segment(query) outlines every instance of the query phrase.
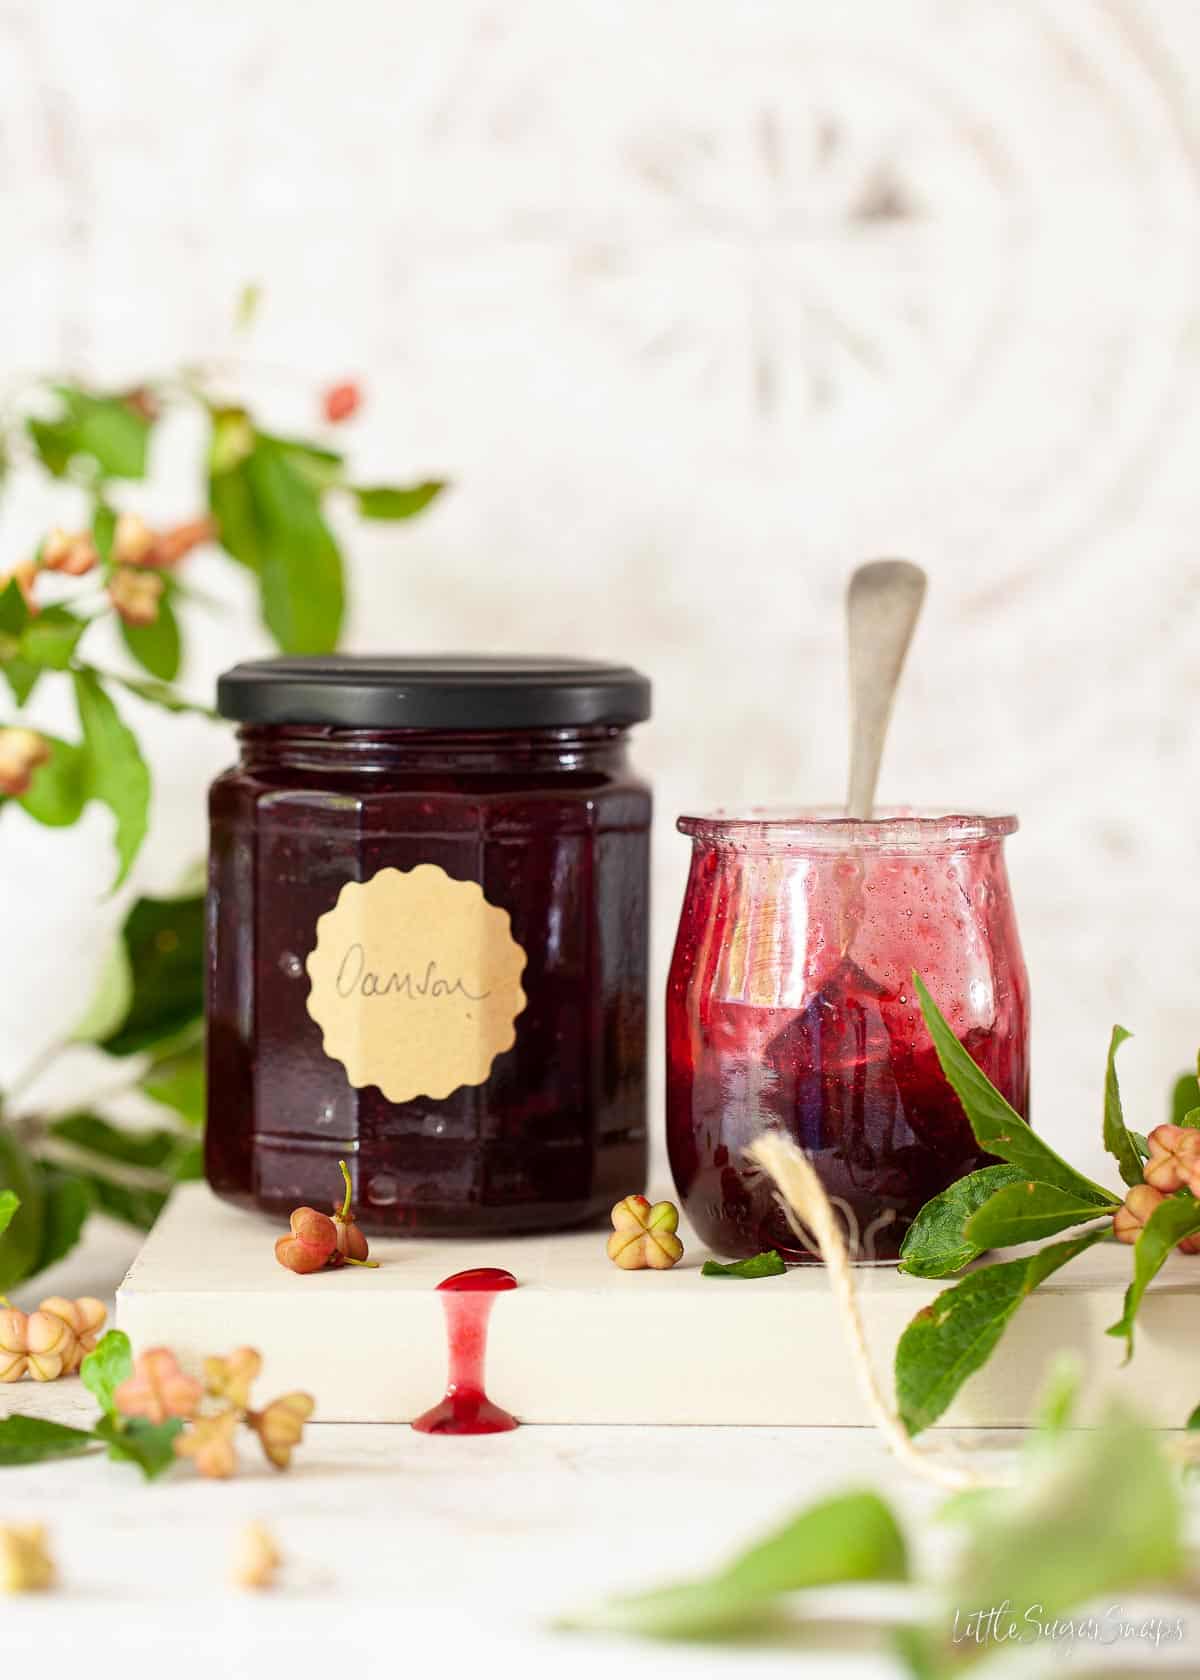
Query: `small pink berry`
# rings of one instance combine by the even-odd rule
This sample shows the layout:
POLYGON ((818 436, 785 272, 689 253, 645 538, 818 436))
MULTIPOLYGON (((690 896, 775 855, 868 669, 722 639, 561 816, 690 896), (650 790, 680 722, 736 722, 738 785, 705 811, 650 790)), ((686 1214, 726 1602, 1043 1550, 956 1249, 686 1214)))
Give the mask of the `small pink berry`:
POLYGON ((203 1385, 182 1372, 174 1354, 162 1347, 150 1349, 136 1357, 133 1375, 115 1389, 113 1397, 118 1410, 127 1417, 143 1417, 155 1424, 161 1424, 174 1417, 189 1418, 195 1416, 204 1393, 203 1385))
POLYGON ((1134 1243, 1153 1212, 1166 1198, 1163 1192, 1148 1184, 1140 1184, 1129 1189, 1122 1207, 1117 1210, 1114 1216, 1114 1235, 1118 1241, 1128 1244, 1134 1243))
POLYGON ((361 388, 356 381, 343 381, 329 388, 324 392, 322 400, 322 409, 325 419, 331 423, 341 423, 352 417, 360 408, 362 400, 361 388))

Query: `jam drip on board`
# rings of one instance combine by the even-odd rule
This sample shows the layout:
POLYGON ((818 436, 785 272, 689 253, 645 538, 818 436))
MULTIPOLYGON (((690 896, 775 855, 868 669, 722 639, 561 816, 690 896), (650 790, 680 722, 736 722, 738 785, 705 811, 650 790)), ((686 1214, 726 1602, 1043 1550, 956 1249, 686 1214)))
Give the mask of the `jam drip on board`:
POLYGON ((490 1400, 485 1391, 485 1369, 489 1321, 496 1294, 517 1288, 517 1279, 505 1269, 477 1268, 450 1275, 437 1286, 442 1294, 448 1341, 448 1380, 444 1398, 413 1422, 412 1428, 424 1433, 461 1435, 499 1433, 517 1428, 518 1420, 490 1400))

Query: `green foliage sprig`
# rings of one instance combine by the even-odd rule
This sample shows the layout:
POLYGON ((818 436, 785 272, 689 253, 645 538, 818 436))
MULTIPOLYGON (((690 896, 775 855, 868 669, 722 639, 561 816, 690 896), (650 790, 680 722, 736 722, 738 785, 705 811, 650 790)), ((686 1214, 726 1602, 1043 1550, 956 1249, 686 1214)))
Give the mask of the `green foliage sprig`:
MULTIPOLYGON (((354 483, 345 454, 321 441, 278 435, 201 372, 190 370, 119 391, 59 380, 35 381, 22 405, 0 413, 0 484, 19 470, 49 478, 74 510, 83 496, 89 513, 83 530, 49 529, 33 553, 0 561, 0 698, 7 689, 15 717, 0 716, 0 821, 23 815, 47 827, 70 827, 94 801, 112 813, 116 888, 128 878, 149 829, 152 776, 126 705, 131 700, 173 713, 207 712, 177 690, 198 600, 183 579, 187 556, 205 545, 253 575, 264 625, 283 653, 323 653, 337 646, 346 608, 345 567, 330 515, 338 502, 365 520, 406 521, 426 511, 444 487, 440 480, 399 486, 354 483), (193 502, 174 525, 152 530, 130 503, 152 469, 159 424, 176 409, 188 409, 202 421, 193 502), (55 683, 68 690, 78 722, 78 736, 63 739, 17 720, 36 693, 55 683), (128 668, 113 671, 97 663, 92 648, 99 624, 118 626, 128 668)), ((175 1183, 200 1175, 203 1110, 203 899, 193 890, 168 899, 141 898, 129 910, 85 1021, 61 1037, 0 1095, 0 1291, 11 1288, 68 1253, 93 1208, 141 1228, 149 1227, 175 1183), (48 1066, 81 1042, 112 1059, 115 1079, 94 1101, 57 1114, 29 1105, 29 1093, 48 1066), (148 1130, 119 1125, 103 1109, 131 1090, 157 1103, 161 1121, 148 1130)), ((357 385, 343 384, 326 392, 320 408, 328 425, 347 421, 362 403, 357 385)))
POLYGON ((0 792, 38 822, 55 827, 73 824, 93 799, 109 807, 114 817, 118 885, 127 877, 147 832, 152 780, 135 734, 121 715, 124 695, 173 711, 199 710, 173 688, 185 658, 189 594, 178 573, 188 553, 208 543, 254 575, 263 623, 281 651, 305 655, 332 651, 341 634, 347 600, 343 557, 328 514, 337 499, 368 520, 407 520, 426 510, 444 487, 440 480, 404 487, 355 485, 341 451, 267 431, 246 407, 218 399, 195 372, 115 392, 47 380, 31 393, 43 412, 16 414, 0 427, 0 465, 21 462, 86 496, 92 510, 87 528, 70 534, 56 526, 0 579, 0 672, 19 711, 45 680, 62 679, 72 687, 80 738, 68 741, 30 730, 0 727, 0 792), (200 413, 206 433, 196 484, 197 505, 175 526, 153 532, 133 510, 118 511, 114 498, 147 477, 156 428, 166 412, 182 405, 200 413), (88 658, 85 645, 96 625, 116 616, 132 673, 104 671, 88 658))
POLYGON ((771 1249, 740 1261, 725 1263, 706 1259, 701 1269, 702 1276, 709 1277, 745 1279, 749 1280, 787 1274, 787 1266, 777 1250, 771 1249))
POLYGON ((26 1465, 77 1456, 105 1449, 110 1460, 134 1464, 147 1480, 154 1480, 177 1461, 174 1444, 184 1425, 177 1417, 155 1424, 143 1418, 124 1418, 113 1400, 115 1391, 133 1372, 132 1352, 128 1336, 112 1329, 82 1361, 80 1376, 102 1409, 92 1429, 64 1425, 35 1416, 15 1413, 0 1421, 0 1466, 26 1465))
POLYGON ((1117 1235, 1133 1243, 1133 1271, 1121 1319, 1109 1329, 1132 1355, 1134 1325, 1147 1288, 1175 1246, 1200 1232, 1200 1201, 1179 1175, 1186 1164, 1168 1151, 1182 1125, 1200 1122, 1197 1080, 1190 1075, 1177 1086, 1173 1105, 1176 1121, 1146 1139, 1126 1126, 1115 1062, 1116 1052, 1129 1035, 1121 1026, 1112 1030, 1105 1071, 1103 1139, 1126 1189, 1106 1189, 1070 1165, 1016 1113, 959 1042, 919 977, 913 976, 918 998, 944 1074, 958 1096, 979 1145, 1002 1161, 965 1177, 925 1205, 907 1233, 901 1251, 901 1271, 933 1279, 958 1272, 989 1250, 1026 1244, 1076 1229, 1079 1235, 1043 1246, 1032 1254, 979 1266, 921 1310, 904 1331, 896 1348, 894 1368, 898 1414, 912 1436, 939 1419, 967 1378, 987 1362, 1020 1304, 1046 1279, 1096 1244, 1117 1235), (1147 1161, 1165 1190, 1147 1182, 1147 1161))
MULTIPOLYGON (((1103 1616, 1114 1616, 1112 1595, 1141 1587, 1186 1589, 1192 1565, 1184 1540, 1184 1510, 1179 1478, 1154 1432, 1123 1404, 1110 1401, 1093 1429, 1070 1432, 1077 1401, 1077 1373, 1055 1371, 1013 1486, 975 1489, 955 1496, 938 1514, 958 1539, 948 1558, 939 1546, 937 1566, 923 1568, 891 1506, 874 1490, 853 1490, 822 1499, 706 1577, 622 1597, 562 1620, 559 1627, 658 1638, 763 1645, 777 1639, 811 1649, 892 1648, 912 1680, 945 1680, 1017 1643, 1028 1646, 1057 1631, 1068 1639, 1079 1624, 1072 1619, 1094 1600, 1103 1616), (804 1592, 836 1585, 856 1589, 894 1583, 893 1616, 879 1621, 877 1596, 862 1607, 850 1598, 833 1618, 823 1603, 806 1627, 804 1592)), ((1181 1644, 1184 1623, 1173 1616, 1155 1619, 1146 1636, 1158 1643, 1181 1644)))

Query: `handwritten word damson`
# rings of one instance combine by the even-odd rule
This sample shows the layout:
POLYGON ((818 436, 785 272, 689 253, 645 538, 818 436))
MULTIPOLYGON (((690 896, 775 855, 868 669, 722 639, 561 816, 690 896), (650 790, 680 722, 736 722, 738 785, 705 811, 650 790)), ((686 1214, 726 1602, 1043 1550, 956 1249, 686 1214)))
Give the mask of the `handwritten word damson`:
POLYGON ((368 998, 392 996, 396 997, 446 999, 457 995, 476 1002, 483 1001, 490 993, 470 991, 461 976, 451 980, 439 975, 436 960, 430 960, 421 974, 412 971, 381 973, 366 968, 366 954, 363 945, 357 942, 349 945, 337 970, 336 987, 339 995, 346 998, 356 995, 368 998))

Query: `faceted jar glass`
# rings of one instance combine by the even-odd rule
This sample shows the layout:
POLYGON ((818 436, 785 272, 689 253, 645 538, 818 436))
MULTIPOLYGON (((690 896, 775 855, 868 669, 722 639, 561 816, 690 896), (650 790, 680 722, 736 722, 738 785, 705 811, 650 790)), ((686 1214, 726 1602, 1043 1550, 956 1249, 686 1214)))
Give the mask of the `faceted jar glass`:
POLYGON ((787 1223, 768 1183, 750 1169, 743 1151, 762 1131, 777 1130, 805 1148, 841 1217, 853 1257, 860 1263, 892 1262, 919 1207, 954 1181, 988 1162, 942 1074, 910 980, 918 971, 962 1044, 1024 1118, 1029 1101, 1029 989, 1003 854, 1003 841, 1017 826, 1015 818, 888 812, 869 822, 851 821, 835 813, 751 814, 681 818, 678 826, 693 842, 691 867, 669 979, 667 1010, 667 1133, 671 1166, 686 1213, 704 1243, 732 1258, 775 1247, 792 1263, 816 1258, 787 1223))
POLYGON ((624 728, 381 729, 255 724, 240 729, 240 762, 216 781, 210 795, 209 960, 209 1116, 205 1168, 214 1191, 232 1201, 286 1217, 299 1203, 328 1208, 337 1187, 339 1156, 351 1164, 361 1224, 371 1232, 474 1235, 558 1228, 589 1219, 644 1182, 649 792, 630 767, 624 728), (323 1047, 321 1030, 308 1011, 308 961, 318 919, 334 907, 345 884, 431 864, 456 881, 478 883, 487 902, 505 911, 527 960, 521 981, 526 997, 512 1048, 496 1056, 487 1078, 442 1097, 390 1102, 375 1084, 355 1087, 323 1047))

